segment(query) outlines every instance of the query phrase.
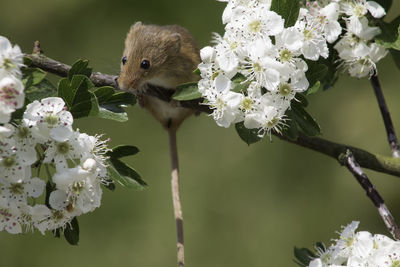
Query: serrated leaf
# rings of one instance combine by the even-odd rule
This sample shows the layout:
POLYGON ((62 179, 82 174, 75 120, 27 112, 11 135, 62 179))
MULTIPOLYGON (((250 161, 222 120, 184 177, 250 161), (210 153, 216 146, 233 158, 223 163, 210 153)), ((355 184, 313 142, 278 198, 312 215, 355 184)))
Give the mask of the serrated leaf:
POLYGON ((128 165, 117 159, 109 159, 108 162, 109 162, 109 166, 107 168, 109 175, 110 173, 110 178, 125 187, 140 190, 144 190, 147 185, 141 178, 139 174, 131 167, 128 165))
POLYGON ((58 86, 58 97, 62 98, 65 102, 67 107, 69 108, 72 106, 75 93, 71 87, 70 85, 70 81, 66 78, 62 78, 64 79, 60 79, 58 86))
POLYGON ((285 20, 284 24, 285 28, 289 27, 294 26, 298 18, 299 14, 300 7, 299 0, 272 0, 270 11, 274 11, 278 14, 285 20))
POLYGON ((232 80, 233 84, 234 82, 234 88, 230 91, 237 92, 245 92, 250 84, 250 82, 244 82, 246 81, 246 77, 240 74, 241 75, 235 75, 235 76, 232 80))
POLYGON ((109 157, 118 159, 123 157, 130 156, 137 154, 139 151, 140 150, 136 147, 131 145, 119 145, 111 149, 113 150, 107 153, 107 154, 109 157))
POLYGON ((57 90, 55 86, 48 80, 44 78, 39 84, 30 86, 25 89, 25 97, 31 102, 35 101, 33 100, 39 100, 48 97, 56 96, 57 94, 57 90))
POLYGON ((76 100, 70 110, 69 110, 75 119, 83 117, 94 116, 98 116, 99 112, 99 108, 98 103, 96 97, 92 92, 88 92, 88 96, 83 98, 76 98, 76 100))
POLYGON ((257 142, 263 139, 260 137, 258 135, 258 129, 249 129, 245 127, 243 122, 240 122, 235 124, 235 128, 239 136, 243 141, 249 145, 257 142))
POLYGON ((64 235, 69 244, 74 245, 78 245, 79 239, 79 227, 77 217, 75 217, 71 220, 70 224, 66 224, 66 226, 63 233, 64 233, 64 235))
POLYGON ((201 93, 198 91, 198 87, 197 82, 190 82, 192 83, 188 83, 177 86, 177 90, 172 97, 172 98, 176 100, 183 101, 197 99, 202 97, 201 93))
POLYGON ((116 106, 101 106, 100 104, 98 112, 96 116, 100 118, 117 121, 118 122, 124 122, 128 121, 128 116, 126 112, 123 109, 116 106))
POLYGON ((400 37, 399 33, 400 27, 400 16, 397 16, 392 22, 388 23, 381 21, 380 20, 379 27, 382 32, 377 36, 375 38, 377 43, 387 48, 391 48, 393 49, 400 50, 400 37))
POLYGON ((113 87, 109 86, 104 86, 102 87, 96 88, 93 92, 96 96, 98 100, 99 104, 105 103, 114 93, 115 92, 113 87))
POLYGON ((300 248, 294 247, 294 255, 295 257, 304 267, 308 266, 311 260, 312 259, 316 257, 316 256, 313 252, 306 248, 300 248))
POLYGON ((22 81, 25 87, 26 88, 30 87, 30 86, 39 84, 46 76, 47 74, 46 72, 38 68, 23 68, 22 71, 23 76, 22 81))
POLYGON ((111 104, 124 105, 135 105, 136 103, 136 96, 130 93, 124 92, 116 92, 107 100, 107 104, 109 105, 111 104))
POLYGON ((304 133, 309 136, 315 136, 319 134, 320 134, 320 128, 318 124, 304 109, 301 105, 295 102, 292 102, 292 104, 293 118, 304 133))
POLYGON ((305 95, 301 93, 297 93, 295 96, 295 99, 297 99, 293 101, 297 101, 296 100, 299 102, 295 102, 293 103, 299 104, 304 107, 307 107, 308 105, 308 101, 305 95))
POLYGON ((306 73, 306 77, 310 85, 314 85, 319 81, 323 81, 326 76, 328 72, 328 67, 327 65, 312 61, 309 60, 307 61, 308 69, 306 73))
POLYGON ((88 99, 94 94, 88 90, 94 88, 94 85, 89 78, 83 75, 74 75, 72 78, 70 85, 74 93, 75 93, 73 98, 72 105, 73 106, 78 103, 83 101, 81 100, 83 99, 88 99))
POLYGON ((121 106, 132 105, 136 104, 136 99, 134 95, 128 93, 122 92, 115 92, 114 88, 109 86, 105 86, 96 89, 92 92, 96 95, 99 105, 99 111, 97 117, 101 118, 108 119, 120 122, 124 122, 128 120, 127 114, 121 106))
POLYGON ((81 60, 83 59, 76 61, 72 66, 68 73, 68 78, 71 82, 74 75, 83 75, 89 78, 90 78, 92 72, 92 68, 88 67, 89 61, 87 60, 81 60))

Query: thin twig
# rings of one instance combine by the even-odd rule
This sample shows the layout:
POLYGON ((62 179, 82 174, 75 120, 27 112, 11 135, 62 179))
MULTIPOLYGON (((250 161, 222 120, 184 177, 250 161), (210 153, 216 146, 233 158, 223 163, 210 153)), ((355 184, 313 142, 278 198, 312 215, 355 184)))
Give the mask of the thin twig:
POLYGON ((354 176, 365 191, 367 195, 371 200, 376 207, 385 224, 389 231, 396 240, 400 240, 400 229, 396 223, 392 215, 384 203, 384 201, 376 189, 363 171, 350 150, 346 150, 348 151, 339 158, 339 162, 347 167, 348 169, 354 176))
POLYGON ((377 74, 375 73, 371 78, 370 80, 376 96, 384 123, 386 129, 388 141, 391 149, 392 151, 393 157, 399 158, 400 156, 400 148, 399 144, 392 121, 383 93, 377 74))
MULTIPOLYGON (((279 138, 288 142, 317 151, 338 160, 339 155, 346 152, 347 149, 351 149, 355 155, 361 167, 389 174, 400 177, 400 159, 373 154, 361 149, 343 144, 333 142, 317 137, 310 137, 300 134, 297 140, 291 140, 279 134, 274 134, 279 138)), ((38 67, 49 72, 63 77, 67 77, 70 66, 41 55, 31 54, 26 55, 32 60, 32 67, 38 67)), ((91 77, 92 82, 97 86, 111 86, 118 90, 118 86, 115 80, 116 80, 117 76, 104 74, 98 72, 94 72, 91 77)), ((185 101, 180 101, 179 104, 183 107, 189 108, 198 111, 204 112, 208 114, 212 112, 207 105, 202 105, 202 99, 195 99, 197 100, 185 101)), ((168 102, 172 95, 170 91, 167 96, 165 90, 161 90, 157 87, 149 87, 146 93, 168 102)))

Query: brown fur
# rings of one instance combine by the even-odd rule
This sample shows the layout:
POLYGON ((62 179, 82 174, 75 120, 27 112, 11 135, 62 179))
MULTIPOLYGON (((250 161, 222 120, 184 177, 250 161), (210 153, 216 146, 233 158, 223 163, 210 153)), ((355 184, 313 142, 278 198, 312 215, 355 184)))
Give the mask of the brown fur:
MULTIPOLYGON (((151 84, 171 89, 175 89, 177 85, 198 80, 198 76, 193 73, 200 61, 199 49, 195 41, 189 32, 184 28, 177 25, 160 26, 154 25, 144 25, 139 21, 130 28, 125 41, 125 48, 123 56, 127 58, 126 64, 121 66, 121 73, 118 79, 119 86, 123 90, 131 92, 136 94, 146 90, 147 84, 151 84), (148 60, 150 63, 150 67, 147 71, 139 67, 142 60, 148 60)), ((175 100, 168 103, 160 100, 154 97, 143 95, 140 100, 144 107, 166 128, 178 128, 182 121, 193 113, 191 110, 185 108, 177 107, 175 100)))

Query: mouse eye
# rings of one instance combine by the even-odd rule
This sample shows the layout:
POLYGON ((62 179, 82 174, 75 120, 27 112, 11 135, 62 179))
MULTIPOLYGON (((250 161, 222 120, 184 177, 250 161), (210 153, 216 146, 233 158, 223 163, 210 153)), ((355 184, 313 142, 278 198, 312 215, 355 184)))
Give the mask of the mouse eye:
POLYGON ((125 55, 122 59, 122 64, 125 65, 127 61, 127 57, 125 55))
POLYGON ((141 68, 146 70, 150 68, 150 62, 147 60, 143 60, 140 65, 141 68))

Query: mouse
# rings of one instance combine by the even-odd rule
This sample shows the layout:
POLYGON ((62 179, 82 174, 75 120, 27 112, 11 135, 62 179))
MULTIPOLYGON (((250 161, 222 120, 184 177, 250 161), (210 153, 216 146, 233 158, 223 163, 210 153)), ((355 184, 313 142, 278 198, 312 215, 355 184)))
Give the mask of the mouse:
POLYGON ((161 100, 156 97, 144 94, 148 86, 154 86, 176 91, 177 86, 184 83, 198 81, 200 77, 193 72, 201 61, 200 56, 200 50, 196 42, 188 30, 178 25, 168 25, 164 26, 154 25, 145 25, 140 22, 136 22, 130 29, 125 40, 125 47, 121 62, 121 72, 117 81, 120 89, 136 94, 138 96, 139 104, 151 113, 161 124, 165 129, 170 130, 172 129, 176 131, 184 120, 195 112, 191 109, 179 107, 178 102, 173 100, 169 102, 161 100))
POLYGON ((136 22, 130 29, 125 40, 125 47, 121 62, 121 72, 117 80, 119 88, 124 91, 132 93, 137 96, 139 104, 151 113, 168 132, 171 167, 171 183, 172 195, 177 234, 177 249, 178 267, 184 267, 183 219, 179 188, 179 170, 176 131, 184 120, 195 112, 191 109, 180 107, 176 100, 164 101, 156 97, 146 94, 146 90, 150 87, 158 87, 158 90, 163 90, 175 92, 178 85, 189 82, 198 81, 200 77, 193 72, 200 63, 200 50, 195 40, 188 30, 178 25, 168 25, 164 26, 154 25, 145 25, 141 22, 136 22))

